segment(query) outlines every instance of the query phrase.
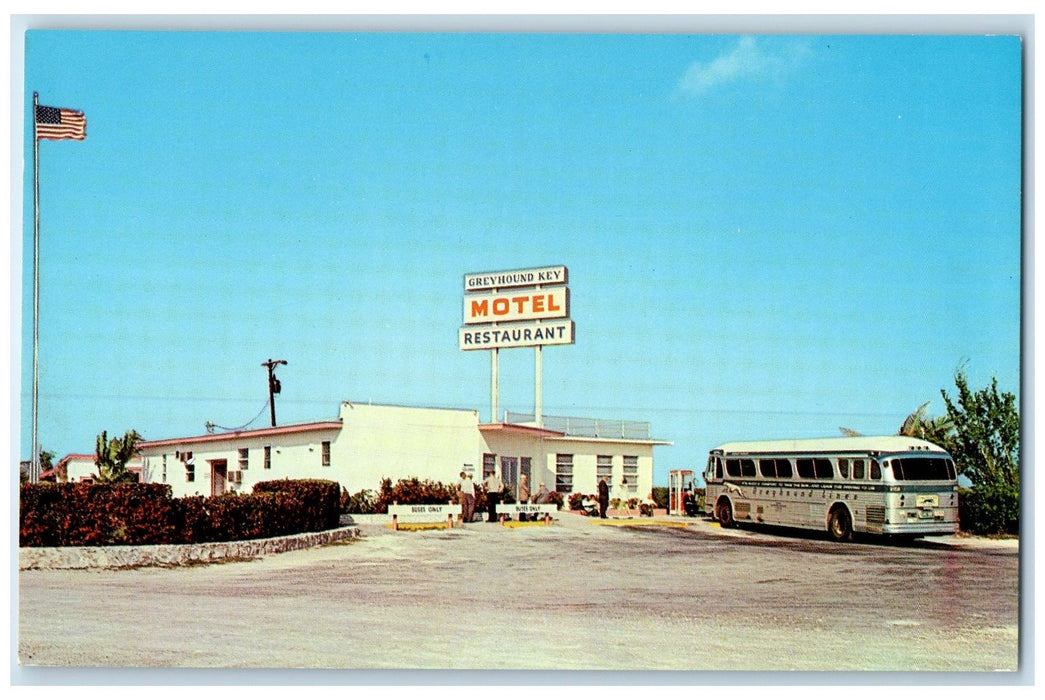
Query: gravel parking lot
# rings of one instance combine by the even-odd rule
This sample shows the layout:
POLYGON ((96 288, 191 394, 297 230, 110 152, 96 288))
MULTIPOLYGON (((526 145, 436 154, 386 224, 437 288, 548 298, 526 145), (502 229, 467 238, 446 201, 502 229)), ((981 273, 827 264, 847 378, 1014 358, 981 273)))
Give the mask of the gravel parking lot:
POLYGON ((480 522, 456 529, 396 533, 378 524, 364 524, 361 540, 247 561, 195 567, 65 571, 33 570, 19 572, 19 663, 31 666, 368 669, 572 669, 764 671, 1014 671, 1018 666, 1019 543, 947 537, 900 546, 874 541, 843 544, 788 533, 721 529, 713 523, 689 519, 685 527, 622 527, 564 513, 554 525, 510 528, 480 522))

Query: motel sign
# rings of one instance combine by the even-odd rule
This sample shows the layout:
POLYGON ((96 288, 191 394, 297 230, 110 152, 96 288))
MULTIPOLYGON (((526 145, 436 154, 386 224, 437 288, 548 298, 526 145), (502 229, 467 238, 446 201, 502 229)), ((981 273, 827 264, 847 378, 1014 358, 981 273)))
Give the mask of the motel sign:
POLYGON ((499 272, 471 273, 464 276, 463 326, 459 331, 459 346, 461 350, 490 350, 500 348, 574 344, 574 323, 569 317, 568 269, 564 266, 547 267, 499 272))

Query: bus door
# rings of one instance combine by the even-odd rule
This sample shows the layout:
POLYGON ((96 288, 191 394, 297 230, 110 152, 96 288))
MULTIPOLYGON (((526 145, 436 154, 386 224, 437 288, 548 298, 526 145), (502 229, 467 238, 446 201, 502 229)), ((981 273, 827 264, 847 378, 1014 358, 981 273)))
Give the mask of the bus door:
POLYGON ((722 489, 723 467, 721 458, 711 455, 709 457, 707 466, 704 477, 705 485, 705 513, 710 514, 714 512, 715 504, 722 489))

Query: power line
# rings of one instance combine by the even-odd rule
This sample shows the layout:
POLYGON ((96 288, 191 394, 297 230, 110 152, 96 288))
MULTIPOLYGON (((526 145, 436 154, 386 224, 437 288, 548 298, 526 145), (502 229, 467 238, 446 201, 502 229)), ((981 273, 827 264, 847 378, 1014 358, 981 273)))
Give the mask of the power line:
POLYGON ((242 426, 231 428, 218 425, 208 420, 205 424, 207 432, 213 434, 215 429, 219 429, 226 432, 238 432, 245 429, 251 425, 261 416, 265 409, 269 406, 269 402, 266 402, 257 414, 252 419, 242 426))

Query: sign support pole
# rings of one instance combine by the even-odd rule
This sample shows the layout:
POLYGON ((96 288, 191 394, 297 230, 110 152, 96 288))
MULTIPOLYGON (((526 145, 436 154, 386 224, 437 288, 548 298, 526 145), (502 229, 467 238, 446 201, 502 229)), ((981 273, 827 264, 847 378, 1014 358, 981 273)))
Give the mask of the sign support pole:
POLYGON ((494 347, 491 351, 491 423, 496 423, 498 419, 498 349, 494 347))
POLYGON ((542 387, 543 361, 542 357, 543 346, 537 345, 535 348, 535 419, 536 427, 540 428, 543 427, 543 422, 542 409, 543 411, 542 387))

